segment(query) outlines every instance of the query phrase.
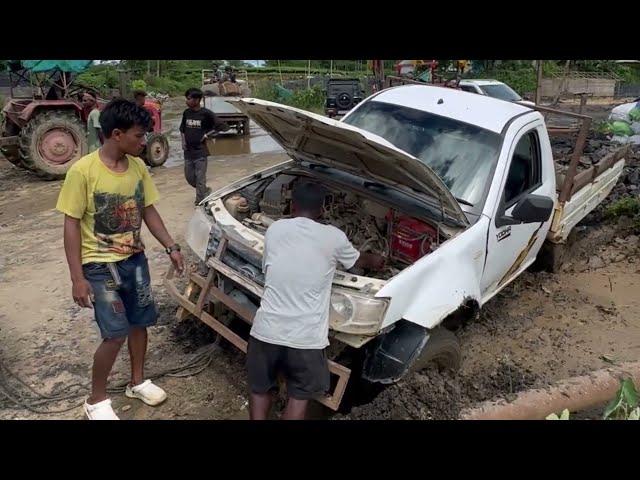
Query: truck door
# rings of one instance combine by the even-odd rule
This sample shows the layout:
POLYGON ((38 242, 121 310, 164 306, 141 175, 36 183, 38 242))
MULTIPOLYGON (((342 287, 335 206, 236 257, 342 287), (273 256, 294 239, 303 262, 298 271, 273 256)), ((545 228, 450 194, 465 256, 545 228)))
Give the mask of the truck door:
POLYGON ((501 194, 488 231, 487 254, 481 285, 483 301, 487 300, 533 262, 539 249, 544 241, 551 222, 551 216, 546 222, 508 224, 508 220, 519 201, 529 194, 541 195, 555 199, 555 176, 553 162, 548 144, 548 136, 544 126, 538 123, 535 127, 530 124, 524 127, 516 134, 509 153, 509 161, 506 172, 502 179, 501 194))

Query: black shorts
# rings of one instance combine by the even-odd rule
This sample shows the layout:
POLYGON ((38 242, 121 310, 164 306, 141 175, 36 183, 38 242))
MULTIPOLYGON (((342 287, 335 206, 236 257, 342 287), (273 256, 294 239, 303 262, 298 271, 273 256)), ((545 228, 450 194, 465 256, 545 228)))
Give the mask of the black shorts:
POLYGON ((325 349, 299 349, 267 343, 250 336, 247 354, 248 384, 252 393, 264 394, 278 389, 277 377, 280 372, 286 380, 287 395, 292 398, 302 400, 312 399, 326 394, 330 387, 330 377, 325 349))

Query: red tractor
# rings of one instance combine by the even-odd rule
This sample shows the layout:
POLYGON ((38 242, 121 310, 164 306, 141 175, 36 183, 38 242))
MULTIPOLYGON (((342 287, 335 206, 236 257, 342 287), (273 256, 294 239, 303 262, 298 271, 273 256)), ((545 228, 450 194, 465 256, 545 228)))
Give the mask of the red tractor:
MULTIPOLYGON (((73 83, 74 77, 91 65, 91 61, 32 60, 10 62, 11 97, 2 110, 4 118, 0 140, 0 150, 7 160, 15 165, 32 171, 44 179, 62 179, 72 164, 87 153, 86 126, 87 113, 83 109, 79 95, 86 88, 73 83), (21 81, 28 86, 28 93, 19 93, 15 87, 21 81)), ((169 148, 167 139, 161 132, 161 105, 154 100, 147 100, 145 106, 154 120, 153 132, 149 134, 143 158, 149 166, 161 166, 167 160, 169 148)), ((100 98, 97 105, 102 108, 107 102, 100 98)))

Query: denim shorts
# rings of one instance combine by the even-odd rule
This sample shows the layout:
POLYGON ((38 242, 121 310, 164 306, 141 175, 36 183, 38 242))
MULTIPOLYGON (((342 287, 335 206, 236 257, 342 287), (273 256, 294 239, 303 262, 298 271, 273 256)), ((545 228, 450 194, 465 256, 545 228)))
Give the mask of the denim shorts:
POLYGON ((150 277, 147 259, 142 251, 114 264, 117 270, 119 278, 115 280, 106 263, 88 263, 83 265, 84 276, 91 285, 94 295, 93 303, 95 318, 103 339, 123 337, 128 335, 130 327, 147 327, 157 324, 158 315, 151 291, 150 277), (120 285, 115 281, 119 279, 120 285))

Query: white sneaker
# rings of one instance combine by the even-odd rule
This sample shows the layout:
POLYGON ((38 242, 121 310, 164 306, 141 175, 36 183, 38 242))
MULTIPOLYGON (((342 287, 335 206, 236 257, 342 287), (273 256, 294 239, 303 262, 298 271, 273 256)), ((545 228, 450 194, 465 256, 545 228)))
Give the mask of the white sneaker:
POLYGON ((119 420, 119 418, 116 414, 111 406, 111 402, 110 398, 92 405, 88 404, 85 400, 84 406, 83 404, 84 411, 89 420, 119 420))
POLYGON ((141 400, 148 405, 155 406, 166 400, 167 396, 166 392, 161 388, 154 384, 153 384, 151 380, 145 380, 142 384, 132 387, 128 384, 125 391, 125 395, 130 398, 136 398, 141 400))

